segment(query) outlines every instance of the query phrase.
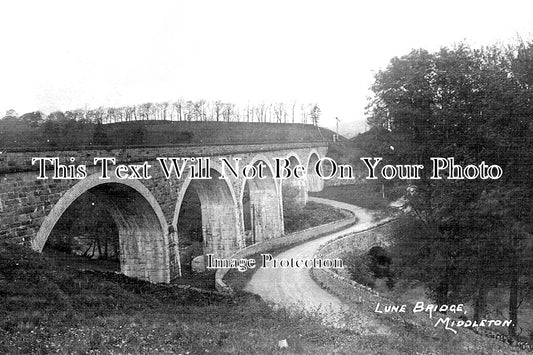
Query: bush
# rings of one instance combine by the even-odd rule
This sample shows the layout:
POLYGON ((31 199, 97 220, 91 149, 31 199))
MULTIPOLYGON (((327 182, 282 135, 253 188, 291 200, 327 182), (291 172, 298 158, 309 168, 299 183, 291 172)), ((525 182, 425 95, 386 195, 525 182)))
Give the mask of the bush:
POLYGON ((354 251, 350 252, 347 252, 340 257, 344 262, 350 274, 352 280, 360 284, 373 288, 375 285, 375 277, 371 270, 369 266, 371 262, 371 257, 367 254, 363 254, 359 251, 354 251))

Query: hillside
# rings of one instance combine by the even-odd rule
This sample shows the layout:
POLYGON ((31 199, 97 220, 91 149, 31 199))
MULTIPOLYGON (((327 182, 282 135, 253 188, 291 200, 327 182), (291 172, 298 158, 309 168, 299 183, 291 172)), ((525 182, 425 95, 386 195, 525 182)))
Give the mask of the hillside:
POLYGON ((93 146, 133 146, 138 145, 153 146, 171 144, 214 144, 243 143, 288 142, 332 141, 334 132, 328 129, 322 128, 307 124, 285 124, 263 123, 228 122, 146 121, 124 122, 101 125, 70 120, 56 121, 46 121, 38 125, 15 119, 0 121, 0 148, 53 148, 62 149, 93 146))

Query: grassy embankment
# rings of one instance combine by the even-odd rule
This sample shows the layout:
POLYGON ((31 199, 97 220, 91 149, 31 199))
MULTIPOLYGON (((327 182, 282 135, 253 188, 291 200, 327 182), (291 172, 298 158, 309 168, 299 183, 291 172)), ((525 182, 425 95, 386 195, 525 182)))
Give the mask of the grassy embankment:
POLYGON ((99 146, 110 146, 124 148, 131 146, 156 146, 168 144, 235 144, 285 142, 309 142, 326 140, 331 141, 333 132, 324 128, 318 128, 309 124, 290 124, 231 122, 220 122, 156 121, 152 120, 116 123, 100 125, 93 123, 68 120, 56 121, 43 121, 38 124, 34 124, 21 120, 0 120, 0 148, 25 149, 74 149, 82 147, 99 146))
POLYGON ((340 210, 329 205, 322 204, 311 201, 309 201, 302 209, 291 213, 284 212, 285 234, 292 233, 335 221, 345 218, 345 215, 340 210))
POLYGON ((387 210, 390 200, 386 198, 382 198, 379 192, 373 184, 359 183, 361 184, 333 186, 326 186, 322 191, 318 192, 310 193, 311 196, 329 199, 355 205, 361 207, 372 210, 387 210))

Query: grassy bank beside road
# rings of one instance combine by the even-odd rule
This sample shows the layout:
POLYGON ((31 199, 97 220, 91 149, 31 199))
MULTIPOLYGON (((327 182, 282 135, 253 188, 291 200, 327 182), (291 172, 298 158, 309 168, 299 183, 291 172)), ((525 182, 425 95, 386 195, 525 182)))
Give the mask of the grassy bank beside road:
POLYGON ((331 206, 310 201, 302 208, 284 208, 284 218, 285 234, 293 233, 335 221, 345 218, 345 215, 338 209, 331 206))
POLYGON ((375 210, 379 209, 386 210, 391 200, 382 197, 378 186, 377 185, 369 183, 358 184, 350 185, 326 186, 322 191, 318 192, 310 193, 311 196, 329 199, 351 204, 368 209, 375 210))

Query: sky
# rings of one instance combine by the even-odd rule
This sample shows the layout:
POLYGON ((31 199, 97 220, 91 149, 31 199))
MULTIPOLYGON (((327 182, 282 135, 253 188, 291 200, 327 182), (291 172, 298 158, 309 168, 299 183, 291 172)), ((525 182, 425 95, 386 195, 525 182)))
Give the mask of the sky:
POLYGON ((0 2, 0 114, 14 108, 19 114, 37 110, 47 112, 88 107, 117 106, 188 99, 219 100, 238 104, 268 102, 317 102, 322 109, 321 126, 335 128, 335 116, 340 119, 343 133, 350 135, 366 130, 365 108, 375 72, 386 67, 391 58, 409 53, 413 48, 424 48, 431 51, 463 41, 473 46, 512 42, 519 36, 525 39, 533 39, 533 2, 529 1, 377 1, 315 1, 311 0, 225 1, 163 1, 98 1, 17 0, 0 2))

